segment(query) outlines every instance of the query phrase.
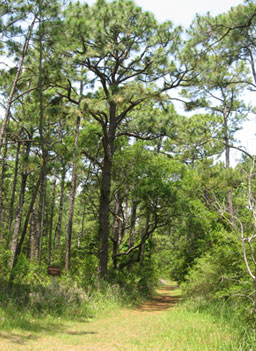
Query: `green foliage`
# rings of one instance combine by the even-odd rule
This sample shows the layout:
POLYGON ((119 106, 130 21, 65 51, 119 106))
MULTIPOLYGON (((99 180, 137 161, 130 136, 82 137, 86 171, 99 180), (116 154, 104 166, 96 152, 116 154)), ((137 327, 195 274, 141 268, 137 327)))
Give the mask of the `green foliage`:
POLYGON ((216 299, 223 296, 223 297, 227 298, 233 294, 235 289, 240 285, 240 281, 245 273, 241 263, 240 242, 230 233, 224 231, 218 232, 217 243, 216 245, 200 258, 196 259, 192 267, 185 278, 185 282, 183 286, 185 294, 189 296, 200 296, 206 299, 216 299))
POLYGON ((158 279, 159 277, 158 273, 157 266, 150 256, 149 258, 146 254, 146 260, 145 258, 142 268, 139 263, 134 264, 126 268, 121 271, 111 270, 109 279, 112 283, 116 282, 127 295, 128 301, 132 301, 135 303, 151 296, 158 283, 158 279))
POLYGON ((70 275, 74 277, 78 286, 86 290, 89 286, 94 287, 97 280, 97 271, 98 261, 96 256, 87 251, 83 246, 78 249, 74 249, 72 252, 72 256, 70 266, 71 266, 70 275))
MULTIPOLYGON (((20 275, 16 274, 17 279, 10 284, 5 280, 1 279, 0 298, 0 323, 2 329, 24 328, 29 327, 31 318, 57 318, 71 319, 88 318, 105 315, 122 306, 130 304, 132 300, 116 283, 111 284, 106 282, 101 282, 95 277, 93 282, 91 276, 86 282, 87 274, 76 272, 62 273, 61 277, 56 277, 56 282, 54 291, 52 291, 51 284, 51 277, 46 275, 47 267, 38 269, 38 265, 33 265, 26 261, 25 257, 20 257, 19 264, 14 268, 19 271, 20 275)), ((137 295, 133 292, 133 298, 137 295)))

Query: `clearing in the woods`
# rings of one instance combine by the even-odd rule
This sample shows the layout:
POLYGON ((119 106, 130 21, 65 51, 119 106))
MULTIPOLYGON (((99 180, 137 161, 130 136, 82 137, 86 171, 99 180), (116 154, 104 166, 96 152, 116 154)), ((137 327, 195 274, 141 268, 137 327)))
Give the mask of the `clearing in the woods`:
POLYGON ((175 284, 164 284, 152 299, 135 309, 120 309, 103 318, 91 320, 77 321, 67 321, 59 320, 52 322, 31 320, 25 328, 9 331, 0 331, 0 351, 65 351, 118 351, 220 351, 228 350, 232 351, 243 350, 238 344, 238 336, 228 327, 219 322, 215 321, 213 317, 206 314, 191 312, 176 304, 180 301, 179 293, 175 284))

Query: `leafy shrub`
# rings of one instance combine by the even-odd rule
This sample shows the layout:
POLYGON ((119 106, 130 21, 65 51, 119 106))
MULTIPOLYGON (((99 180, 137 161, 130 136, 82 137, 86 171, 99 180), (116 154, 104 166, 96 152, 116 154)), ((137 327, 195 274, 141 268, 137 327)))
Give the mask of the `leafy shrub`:
POLYGON ((244 267, 243 260, 241 253, 240 243, 233 234, 223 231, 218 233, 218 240, 212 248, 207 251, 204 255, 196 259, 185 278, 185 282, 181 285, 186 296, 200 296, 208 299, 212 299, 220 297, 227 297, 232 295, 237 291, 237 287, 241 287, 241 282, 246 275, 244 267))

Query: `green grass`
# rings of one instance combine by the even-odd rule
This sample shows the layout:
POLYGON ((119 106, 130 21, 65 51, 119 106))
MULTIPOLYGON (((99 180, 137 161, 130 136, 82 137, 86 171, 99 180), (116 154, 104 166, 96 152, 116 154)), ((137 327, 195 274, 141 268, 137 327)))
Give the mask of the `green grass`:
POLYGON ((228 326, 218 322, 211 316, 204 313, 195 313, 190 311, 186 311, 182 306, 169 311, 149 313, 125 309, 119 310, 118 313, 112 313, 107 317, 95 319, 91 321, 75 322, 59 319, 45 318, 42 320, 31 320, 30 324, 22 326, 11 331, 5 331, 0 333, 0 347, 1 351, 11 351, 21 350, 20 345, 24 351, 61 350, 101 350, 106 351, 110 350, 135 351, 236 351, 246 351, 245 346, 240 339, 240 335, 228 326))
MULTIPOLYGON (((216 305, 208 306, 197 304, 181 304, 165 311, 143 311, 143 309, 123 308, 118 297, 119 291, 117 287, 106 288, 104 292, 95 294, 88 303, 83 316, 83 311, 74 311, 74 318, 69 315, 60 316, 47 314, 35 314, 28 310, 17 310, 16 305, 10 303, 7 309, 0 308, 0 351, 7 351, 65 351, 84 351, 91 350, 110 351, 114 350, 131 351, 255 351, 254 345, 253 334, 244 327, 242 323, 235 320, 231 308, 216 305), (246 336, 244 330, 249 332, 246 336)), ((178 291, 171 290, 171 295, 178 295, 178 291)))
MULTIPOLYGON (((26 335, 31 333, 35 336, 43 334, 48 335, 52 335, 61 330, 64 324, 64 330, 69 321, 88 321, 93 318, 98 318, 114 313, 121 308, 124 304, 128 305, 129 301, 124 296, 123 292, 116 286, 105 285, 102 289, 96 289, 86 292, 82 289, 78 288, 73 284, 68 284, 58 285, 52 294, 50 287, 38 286, 28 286, 14 285, 10 288, 6 282, 1 281, 0 290, 0 338, 3 331, 7 336, 15 330, 20 335, 26 335)), ((0 346, 1 351, 5 349, 0 346)))
POLYGON ((237 335, 239 340, 238 345, 236 350, 251 351, 256 351, 256 346, 255 319, 250 313, 248 309, 241 303, 239 305, 238 301, 209 301, 192 299, 187 301, 183 304, 182 308, 191 313, 196 314, 200 316, 206 316, 219 325, 229 329, 233 334, 237 335))

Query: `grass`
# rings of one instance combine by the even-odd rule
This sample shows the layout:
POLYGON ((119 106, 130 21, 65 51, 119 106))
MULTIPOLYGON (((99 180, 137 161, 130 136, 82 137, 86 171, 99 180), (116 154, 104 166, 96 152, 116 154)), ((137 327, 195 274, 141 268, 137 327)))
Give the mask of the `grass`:
MULTIPOLYGON (((106 298, 102 295, 94 299, 94 309, 98 311, 93 315, 97 318, 90 319, 86 314, 84 319, 69 320, 65 318, 46 315, 40 318, 32 315, 28 311, 23 314, 13 315, 13 322, 10 318, 10 311, 6 316, 6 320, 2 320, 2 327, 4 327, 0 332, 0 351, 6 351, 57 351, 85 351, 89 350, 112 351, 116 350, 129 351, 245 351, 250 350, 249 346, 241 336, 239 329, 233 327, 226 319, 215 316, 205 310, 200 310, 194 306, 187 307, 183 305, 176 305, 168 310, 160 308, 147 309, 139 308, 121 308, 116 297, 106 298)), ((171 291, 161 290, 158 294, 173 297, 179 294, 172 285, 171 291)), ((5 318, 1 313, 0 318, 5 318)), ((256 351, 252 347, 251 351, 256 351)))
POLYGON ((239 340, 239 335, 228 327, 218 323, 210 316, 206 314, 198 314, 187 311, 179 307, 163 312, 143 312, 135 310, 123 309, 104 318, 95 319, 91 321, 86 320, 78 322, 48 319, 30 321, 29 328, 17 328, 11 331, 0 332, 0 347, 1 351, 14 351, 18 350, 29 351, 39 351, 46 350, 50 351, 75 350, 102 350, 106 351, 110 350, 135 351, 208 351, 245 351, 244 347, 239 340))
POLYGON ((223 326, 224 328, 228 328, 232 333, 237 335, 239 340, 237 345, 234 350, 251 351, 256 351, 256 340, 255 325, 254 323, 255 319, 245 307, 244 305, 238 303, 238 301, 209 301, 192 299, 185 302, 182 307, 183 308, 191 313, 209 317, 213 322, 223 326))

